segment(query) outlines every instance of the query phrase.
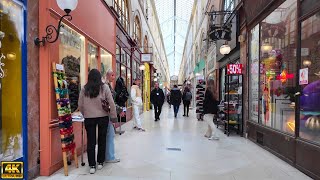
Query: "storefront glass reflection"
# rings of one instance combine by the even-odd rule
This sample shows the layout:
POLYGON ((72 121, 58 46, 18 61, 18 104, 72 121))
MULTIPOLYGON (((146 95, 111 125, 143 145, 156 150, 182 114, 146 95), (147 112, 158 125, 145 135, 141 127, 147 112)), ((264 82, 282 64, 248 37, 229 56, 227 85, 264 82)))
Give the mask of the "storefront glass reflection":
POLYGON ((301 85, 302 92, 300 98, 300 137, 309 140, 320 143, 320 13, 313 16, 302 22, 301 49, 301 65, 302 71, 300 71, 299 81, 301 85))
POLYGON ((69 94, 70 103, 72 112, 78 109, 78 101, 80 86, 84 84, 86 79, 85 76, 85 50, 84 46, 85 44, 84 37, 69 27, 65 25, 61 28, 60 33, 59 56, 60 61, 59 63, 64 65, 65 69, 66 76, 68 84, 69 94))
POLYGON ((109 69, 113 70, 112 69, 112 55, 106 51, 102 49, 101 50, 101 73, 103 76, 104 78, 106 74, 109 69))
POLYGON ((21 47, 23 42, 24 32, 23 7, 14 1, 8 0, 1 0, 0 3, 0 161, 11 161, 19 158, 23 156, 22 123, 22 51, 21 47))
POLYGON ((88 72, 92 69, 98 69, 98 48, 94 45, 90 43, 88 43, 88 72))
POLYGON ((296 89, 296 82, 295 78, 296 66, 296 57, 294 53, 296 48, 296 41, 295 41, 297 34, 296 28, 297 16, 297 0, 287 0, 265 19, 262 21, 260 34, 261 38, 260 45, 260 101, 260 123, 273 128, 292 134, 294 133, 295 111, 295 101, 294 96, 296 89))

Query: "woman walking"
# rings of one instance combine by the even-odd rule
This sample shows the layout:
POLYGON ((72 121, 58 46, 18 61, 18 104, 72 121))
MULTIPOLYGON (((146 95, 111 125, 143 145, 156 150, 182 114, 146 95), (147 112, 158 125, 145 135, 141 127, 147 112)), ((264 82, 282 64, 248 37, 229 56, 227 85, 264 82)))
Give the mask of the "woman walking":
POLYGON ((189 114, 189 109, 192 98, 192 94, 189 88, 187 87, 185 87, 182 98, 183 99, 184 111, 184 115, 182 116, 185 116, 190 117, 188 116, 189 114))
POLYGON ((213 79, 209 79, 211 80, 208 80, 206 89, 205 94, 204 102, 203 105, 204 121, 207 122, 208 126, 207 133, 206 131, 205 137, 209 138, 209 140, 219 140, 219 137, 217 133, 217 129, 213 122, 214 115, 215 116, 218 112, 218 106, 219 102, 217 98, 217 93, 215 89, 215 84, 213 79))
POLYGON ((174 117, 176 118, 178 113, 180 104, 181 104, 182 94, 180 90, 177 85, 174 85, 174 88, 171 90, 170 101, 174 108, 174 117))
POLYGON ((88 160, 90 168, 90 174, 94 174, 96 170, 95 145, 96 147, 96 128, 98 125, 98 155, 97 153, 98 170, 102 169, 105 160, 106 142, 106 137, 108 126, 109 121, 109 117, 113 120, 117 118, 116 110, 111 91, 107 85, 102 82, 100 72, 96 69, 92 69, 89 73, 88 77, 88 81, 86 85, 81 90, 79 98, 78 105, 80 111, 83 115, 85 119, 85 128, 87 132, 87 150, 88 160), (102 106, 102 100, 106 100, 109 104, 110 108, 110 112, 106 112, 102 106))

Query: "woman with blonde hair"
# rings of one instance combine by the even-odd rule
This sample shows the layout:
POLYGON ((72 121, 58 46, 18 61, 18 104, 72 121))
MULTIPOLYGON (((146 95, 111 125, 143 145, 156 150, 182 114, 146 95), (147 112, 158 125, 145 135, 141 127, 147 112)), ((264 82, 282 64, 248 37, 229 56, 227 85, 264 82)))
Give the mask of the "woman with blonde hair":
POLYGON ((218 106, 219 102, 217 96, 218 92, 217 94, 215 87, 215 83, 213 79, 209 79, 207 82, 207 86, 206 88, 204 101, 203 105, 204 121, 207 122, 208 126, 207 133, 206 131, 205 137, 209 138, 209 140, 219 140, 219 137, 217 133, 217 129, 213 122, 214 115, 215 116, 218 112, 218 106))

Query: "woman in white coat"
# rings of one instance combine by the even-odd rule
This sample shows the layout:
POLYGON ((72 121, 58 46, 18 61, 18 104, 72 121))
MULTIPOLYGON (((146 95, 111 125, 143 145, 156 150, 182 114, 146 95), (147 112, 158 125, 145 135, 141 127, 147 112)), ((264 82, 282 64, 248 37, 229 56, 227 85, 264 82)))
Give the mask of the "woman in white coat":
POLYGON ((142 92, 139 87, 141 82, 140 78, 137 77, 134 81, 134 82, 131 88, 131 97, 133 109, 133 116, 134 120, 133 123, 133 128, 141 131, 145 131, 145 130, 142 126, 140 115, 140 109, 142 106, 143 105, 142 100, 142 92))

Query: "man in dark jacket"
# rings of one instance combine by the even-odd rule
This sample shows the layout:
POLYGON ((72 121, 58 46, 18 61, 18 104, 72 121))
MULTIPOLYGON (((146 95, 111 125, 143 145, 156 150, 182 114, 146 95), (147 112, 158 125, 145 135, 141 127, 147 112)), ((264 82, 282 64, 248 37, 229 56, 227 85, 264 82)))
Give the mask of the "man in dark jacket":
POLYGON ((171 95, 170 99, 171 103, 172 104, 174 108, 174 113, 176 119, 179 109, 179 107, 181 103, 182 98, 182 94, 180 90, 177 86, 178 85, 174 85, 174 87, 171 91, 171 95))
POLYGON ((155 120, 156 121, 160 120, 160 116, 162 107, 164 103, 165 97, 162 89, 159 88, 159 84, 157 83, 155 83, 155 87, 151 92, 151 102, 154 106, 155 120))

